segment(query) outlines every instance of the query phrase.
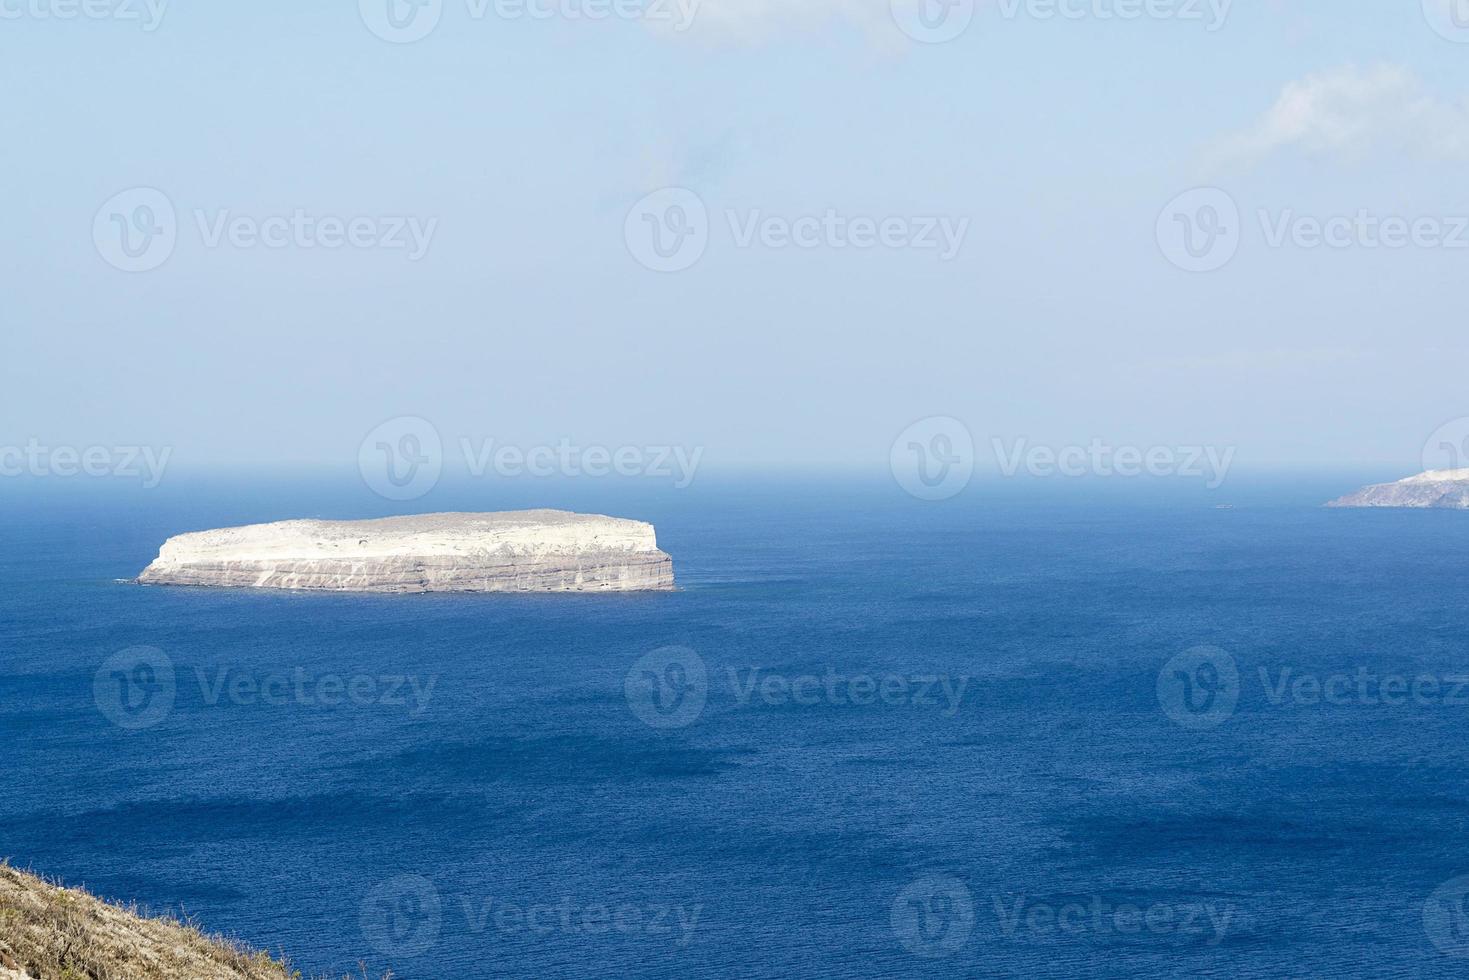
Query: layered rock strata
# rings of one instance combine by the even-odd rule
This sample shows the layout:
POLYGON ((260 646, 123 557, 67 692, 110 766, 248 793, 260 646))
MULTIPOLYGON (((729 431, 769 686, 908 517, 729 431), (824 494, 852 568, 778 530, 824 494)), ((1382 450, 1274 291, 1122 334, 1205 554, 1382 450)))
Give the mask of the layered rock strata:
POLYGON ((455 592, 567 592, 669 590, 674 587, 672 558, 657 548, 654 526, 640 521, 551 510, 492 513, 439 514, 360 521, 295 520, 182 534, 166 540, 156 559, 136 579, 141 584, 388 593, 455 592))
POLYGON ((1391 483, 1372 485, 1330 502, 1325 506, 1343 508, 1414 508, 1469 509, 1469 469, 1430 471, 1391 483))

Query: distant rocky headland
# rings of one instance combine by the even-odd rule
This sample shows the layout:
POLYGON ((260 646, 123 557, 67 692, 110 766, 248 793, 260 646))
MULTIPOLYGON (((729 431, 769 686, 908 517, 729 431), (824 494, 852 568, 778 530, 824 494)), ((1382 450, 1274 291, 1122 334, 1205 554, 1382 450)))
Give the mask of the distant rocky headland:
POLYGON ((672 590, 674 583, 672 557, 657 548, 654 526, 640 521, 552 510, 531 510, 494 513, 449 513, 359 521, 296 520, 182 534, 166 540, 158 556, 138 577, 139 584, 389 593, 456 592, 567 592, 672 590))
POLYGON ((1396 482, 1369 486, 1330 502, 1325 506, 1341 508, 1414 508, 1469 509, 1469 469, 1428 471, 1396 482))

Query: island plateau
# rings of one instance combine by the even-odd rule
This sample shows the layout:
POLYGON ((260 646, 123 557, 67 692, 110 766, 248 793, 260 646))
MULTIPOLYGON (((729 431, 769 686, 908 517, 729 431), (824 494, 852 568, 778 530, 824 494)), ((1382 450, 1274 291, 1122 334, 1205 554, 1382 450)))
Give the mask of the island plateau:
POLYGON ((358 521, 294 520, 181 534, 165 541, 157 558, 137 578, 139 584, 384 593, 463 592, 613 592, 674 589, 672 558, 657 547, 654 526, 641 521, 552 510, 530 510, 493 513, 448 513, 358 521))

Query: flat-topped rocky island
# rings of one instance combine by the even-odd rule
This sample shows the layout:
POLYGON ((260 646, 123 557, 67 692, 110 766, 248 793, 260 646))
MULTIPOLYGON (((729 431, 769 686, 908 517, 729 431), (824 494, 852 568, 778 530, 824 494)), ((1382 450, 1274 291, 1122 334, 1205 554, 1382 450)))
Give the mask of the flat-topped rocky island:
POLYGON ((181 534, 166 540, 155 560, 137 577, 140 584, 381 593, 467 592, 588 592, 665 591, 674 589, 672 557, 658 549, 652 524, 633 520, 552 510, 530 510, 492 513, 449 513, 355 521, 294 520, 181 534))

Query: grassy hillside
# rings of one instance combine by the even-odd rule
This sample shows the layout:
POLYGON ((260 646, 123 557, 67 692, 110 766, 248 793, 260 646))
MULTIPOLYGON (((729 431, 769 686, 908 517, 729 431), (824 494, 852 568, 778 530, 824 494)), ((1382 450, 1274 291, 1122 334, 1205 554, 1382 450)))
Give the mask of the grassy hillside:
POLYGON ((18 980, 28 977, 57 980, 289 980, 300 977, 287 964, 228 940, 204 934, 193 925, 168 918, 144 918, 134 909, 108 904, 79 889, 65 888, 0 863, 0 980, 18 980))

